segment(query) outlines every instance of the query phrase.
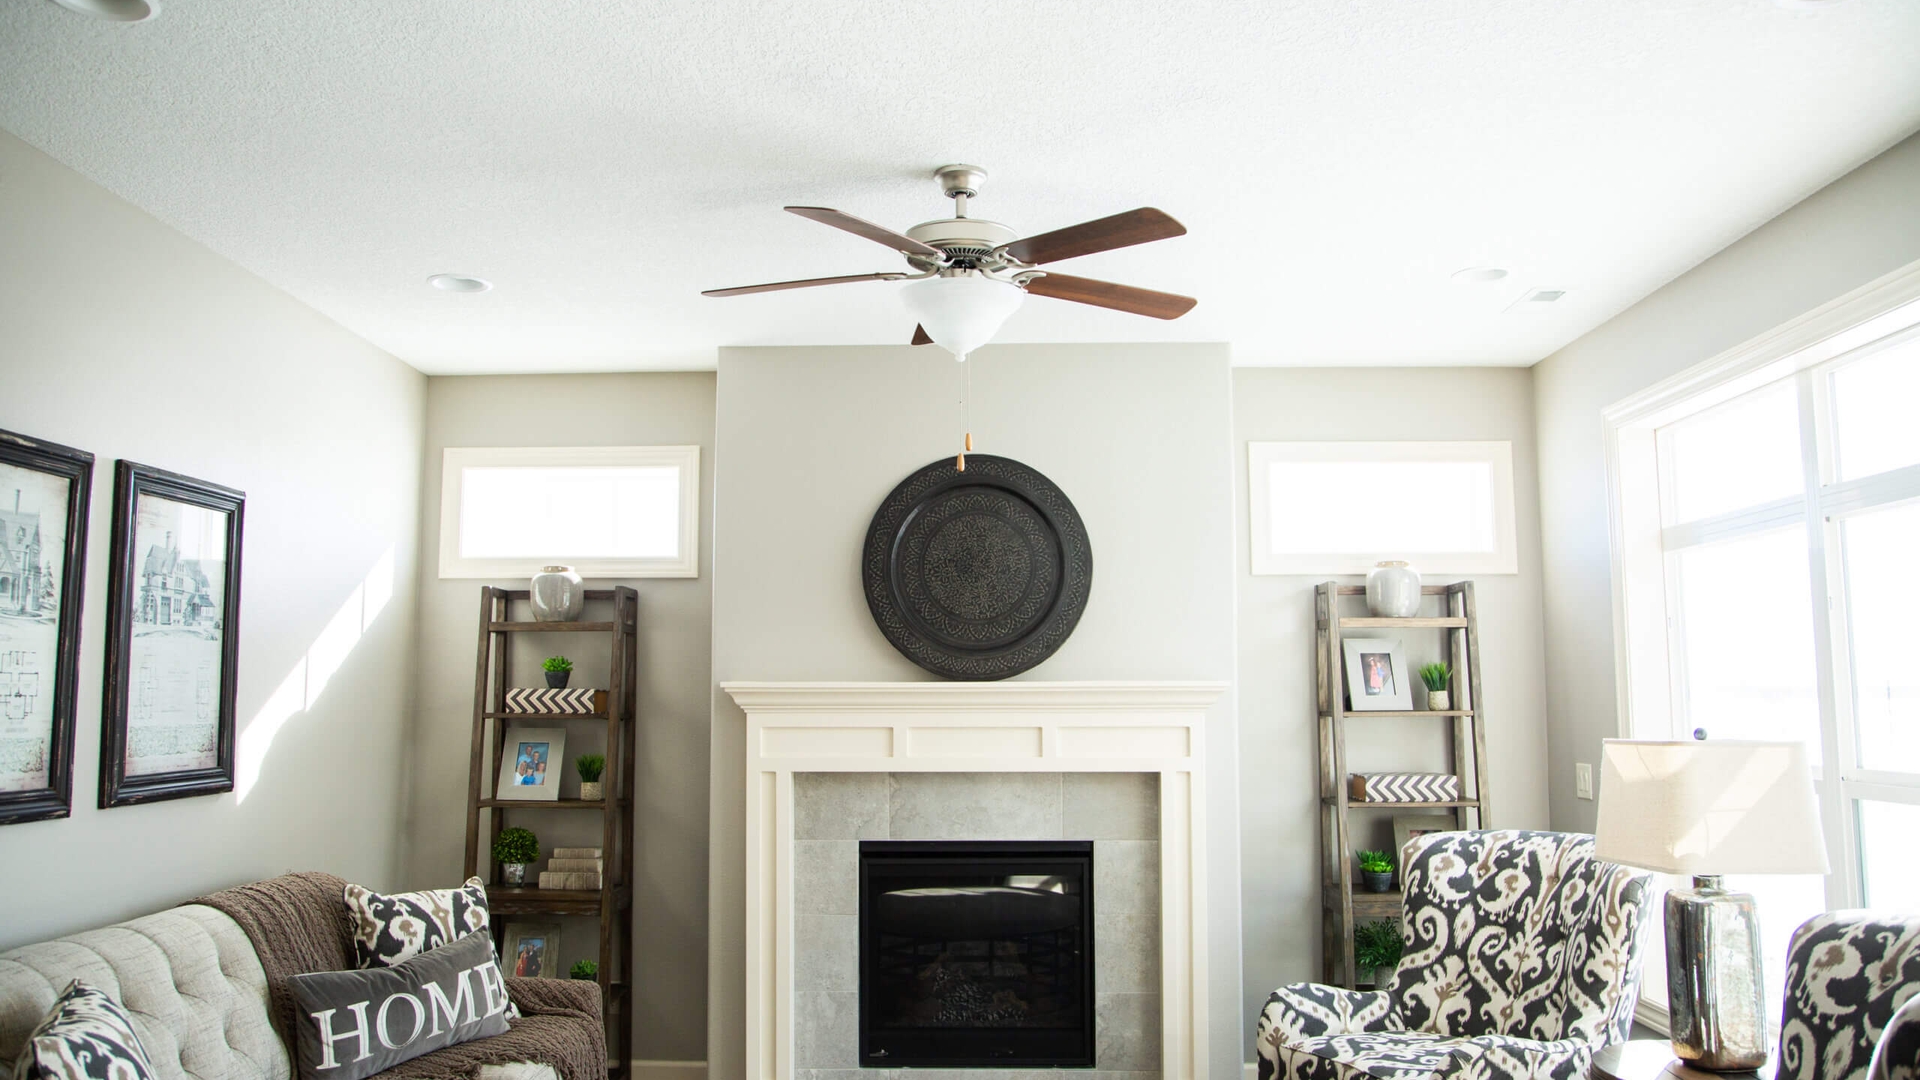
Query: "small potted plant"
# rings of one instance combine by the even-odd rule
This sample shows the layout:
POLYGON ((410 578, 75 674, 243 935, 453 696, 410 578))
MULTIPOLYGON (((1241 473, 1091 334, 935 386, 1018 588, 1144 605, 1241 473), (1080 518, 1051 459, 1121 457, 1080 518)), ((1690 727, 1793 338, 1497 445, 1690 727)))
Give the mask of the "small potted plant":
POLYGON ((575 980, 597 980, 597 964, 594 960, 582 959, 575 962, 571 967, 569 973, 571 978, 575 980))
POLYGON ((1358 856, 1364 882, 1368 891, 1376 893, 1393 892, 1394 864, 1389 854, 1383 850, 1359 851, 1358 856))
POLYGON ((605 765, 604 755, 597 753, 586 753, 576 758, 576 770, 581 780, 580 795, 581 800, 596 801, 604 797, 602 785, 600 781, 605 765))
POLYGON ((548 687, 556 689, 566 688, 574 664, 565 656, 554 656, 544 660, 542 665, 548 687))
POLYGON ((1392 920, 1375 920, 1358 924, 1354 930, 1354 955, 1355 965, 1359 972, 1370 972, 1376 989, 1386 989, 1392 980, 1402 953, 1403 943, 1399 929, 1392 920))
POLYGON ((492 856, 501 867, 503 880, 508 885, 525 885, 532 865, 538 860, 540 851, 536 835, 530 830, 519 827, 509 827, 502 831, 492 844, 492 856))
POLYGON ((1452 668, 1444 662, 1435 662, 1426 664, 1419 668, 1419 675, 1427 689, 1427 706, 1430 711, 1447 711, 1451 708, 1449 687, 1453 672, 1452 668))

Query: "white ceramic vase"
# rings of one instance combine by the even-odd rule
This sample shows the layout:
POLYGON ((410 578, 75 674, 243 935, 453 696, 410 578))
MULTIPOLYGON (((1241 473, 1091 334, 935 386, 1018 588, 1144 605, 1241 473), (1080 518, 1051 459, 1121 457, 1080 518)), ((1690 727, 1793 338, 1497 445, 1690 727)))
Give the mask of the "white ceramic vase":
POLYGON ((1407 618, 1418 614, 1421 597, 1421 580, 1417 571, 1404 561, 1382 561, 1367 576, 1365 590, 1369 613, 1375 617, 1407 618))
POLYGON ((545 622, 568 622, 578 620, 584 609, 585 591, 582 577, 569 566, 555 565, 545 567, 530 580, 529 599, 535 620, 545 622))

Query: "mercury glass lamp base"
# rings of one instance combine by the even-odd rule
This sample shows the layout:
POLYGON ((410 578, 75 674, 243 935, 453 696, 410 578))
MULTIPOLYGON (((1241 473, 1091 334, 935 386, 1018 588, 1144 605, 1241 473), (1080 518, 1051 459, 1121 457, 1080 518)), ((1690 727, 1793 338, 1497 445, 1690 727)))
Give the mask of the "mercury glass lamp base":
POLYGON ((1692 888, 1669 891, 1665 901, 1666 951, 1668 974, 1670 1036, 1675 1056, 1690 1067, 1719 1073, 1759 1069, 1768 1060, 1768 1033, 1759 928, 1753 895, 1724 890, 1720 876, 1695 876, 1692 888))

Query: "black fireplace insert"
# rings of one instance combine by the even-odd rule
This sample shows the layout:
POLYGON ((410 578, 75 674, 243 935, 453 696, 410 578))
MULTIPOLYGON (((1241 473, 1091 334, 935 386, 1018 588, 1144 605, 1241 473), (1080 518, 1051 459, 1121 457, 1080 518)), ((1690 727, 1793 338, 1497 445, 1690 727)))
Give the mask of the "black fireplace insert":
POLYGON ((1085 841, 863 841, 860 854, 860 1058, 862 1067, 1091 1067, 1094 1063, 1093 844, 1085 841))

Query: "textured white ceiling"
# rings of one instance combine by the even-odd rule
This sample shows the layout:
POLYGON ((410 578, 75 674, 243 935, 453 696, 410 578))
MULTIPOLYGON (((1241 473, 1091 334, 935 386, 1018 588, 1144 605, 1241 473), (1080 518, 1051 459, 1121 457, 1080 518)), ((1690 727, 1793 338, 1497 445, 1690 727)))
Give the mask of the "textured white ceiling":
POLYGON ((1195 295, 1201 306, 1172 324, 1033 297, 1001 333, 1003 342, 1228 340, 1239 364, 1529 364, 1920 126, 1920 1, 1846 0, 1812 13, 1767 0, 1318 0, 1214 3, 1203 0, 714 0, 642 3, 470 0, 167 0, 152 22, 98 23, 41 0, 0 0, 0 125, 429 373, 710 367, 718 345, 904 343, 913 326, 886 283, 723 299, 700 298, 700 288, 901 267, 886 249, 779 211, 786 202, 832 206, 899 228, 948 213, 927 172, 951 160, 985 165, 993 175, 974 211, 1029 233, 1148 204, 1179 217, 1190 236, 1060 264, 1062 271, 1195 295), (1535 285, 1569 290, 1549 315, 1503 315, 1501 308, 1535 285), (497 283, 486 295, 440 294, 424 282, 439 270, 479 274, 497 283), (1451 271, 1489 262, 1515 271, 1497 286, 1455 286, 1451 271))

